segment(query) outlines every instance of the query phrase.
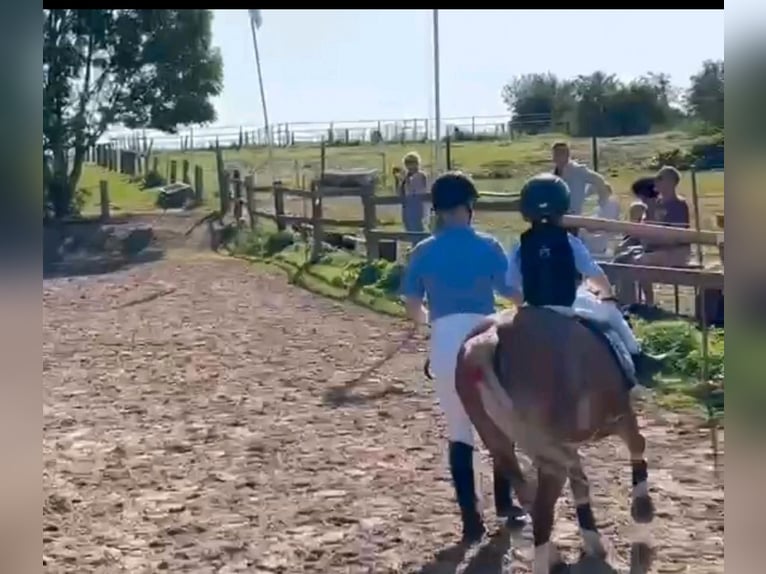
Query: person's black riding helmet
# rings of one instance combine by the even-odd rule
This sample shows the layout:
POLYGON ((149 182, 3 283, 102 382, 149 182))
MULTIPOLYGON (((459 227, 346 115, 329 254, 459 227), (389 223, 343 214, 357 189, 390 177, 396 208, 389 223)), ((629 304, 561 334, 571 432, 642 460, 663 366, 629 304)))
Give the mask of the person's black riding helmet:
POLYGON ((545 220, 555 220, 566 214, 569 210, 570 204, 570 191, 565 181, 554 174, 543 173, 532 177, 522 186, 520 201, 520 209, 524 218, 531 222, 539 222, 545 220))
POLYGON ((467 207, 470 209, 478 198, 478 192, 472 180, 465 174, 461 172, 448 172, 437 177, 431 185, 430 194, 432 207, 434 211, 448 211, 461 206, 467 207))

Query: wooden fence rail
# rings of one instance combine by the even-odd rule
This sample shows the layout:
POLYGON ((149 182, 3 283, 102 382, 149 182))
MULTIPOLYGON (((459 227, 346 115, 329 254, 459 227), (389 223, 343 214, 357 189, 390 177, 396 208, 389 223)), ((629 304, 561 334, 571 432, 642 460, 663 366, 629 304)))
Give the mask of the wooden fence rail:
MULTIPOLYGON (((368 260, 378 259, 382 251, 395 253, 387 243, 404 242, 413 243, 427 237, 430 233, 400 231, 379 228, 376 210, 378 206, 390 206, 401 205, 402 199, 396 196, 375 196, 373 187, 325 187, 316 182, 311 190, 292 189, 279 184, 274 186, 275 206, 279 203, 280 208, 272 212, 257 210, 254 214, 281 223, 281 228, 295 223, 311 226, 313 231, 312 258, 317 261, 321 254, 321 246, 328 227, 348 227, 360 229, 361 237, 354 237, 355 242, 363 244, 368 260), (343 220, 324 217, 322 206, 323 198, 356 197, 361 201, 364 218, 360 220, 343 220), (312 216, 297 216, 284 213, 284 199, 277 202, 276 197, 292 196, 310 201, 312 205, 312 216)), ((571 228, 631 235, 642 239, 661 240, 669 243, 723 246, 724 236, 722 231, 684 229, 648 224, 640 224, 589 217, 568 215, 564 217, 564 224, 571 228)), ((679 286, 688 286, 700 289, 724 289, 724 271, 692 268, 667 268, 603 262, 602 266, 615 284, 626 282, 650 282, 679 286)), ((491 193, 482 193, 474 208, 479 212, 510 212, 519 210, 519 195, 491 193)), ((428 196, 424 195, 421 199, 428 202, 428 196)))

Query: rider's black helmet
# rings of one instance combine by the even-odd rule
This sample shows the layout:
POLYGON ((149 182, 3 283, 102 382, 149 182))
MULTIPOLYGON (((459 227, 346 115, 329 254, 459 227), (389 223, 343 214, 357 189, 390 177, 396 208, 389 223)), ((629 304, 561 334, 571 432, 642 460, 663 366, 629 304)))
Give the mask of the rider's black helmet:
POLYGON ((464 206, 470 209, 478 198, 478 192, 473 182, 467 175, 460 172, 448 172, 436 178, 431 187, 430 191, 432 207, 435 212, 448 211, 460 206, 464 206))
POLYGON ((570 192, 567 184, 563 179, 555 175, 547 173, 542 173, 531 178, 522 186, 520 201, 520 209, 524 218, 530 222, 555 221, 559 219, 569 211, 570 203, 570 192))

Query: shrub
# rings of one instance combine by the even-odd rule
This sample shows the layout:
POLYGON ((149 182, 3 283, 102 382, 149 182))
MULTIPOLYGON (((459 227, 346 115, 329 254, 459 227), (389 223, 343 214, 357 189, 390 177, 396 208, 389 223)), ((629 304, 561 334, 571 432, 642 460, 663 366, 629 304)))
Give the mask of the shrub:
POLYGON ((158 172, 154 170, 150 170, 143 177, 143 181, 141 185, 142 189, 148 189, 165 186, 167 183, 166 179, 158 172))
POLYGON ((263 247, 263 255, 268 257, 277 254, 295 243, 295 238, 291 232, 285 231, 280 231, 267 235, 263 247))

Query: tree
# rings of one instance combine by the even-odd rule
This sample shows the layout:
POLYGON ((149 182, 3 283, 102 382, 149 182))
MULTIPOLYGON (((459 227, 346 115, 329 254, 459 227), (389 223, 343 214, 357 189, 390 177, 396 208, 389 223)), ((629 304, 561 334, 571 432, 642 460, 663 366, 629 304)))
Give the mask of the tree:
POLYGON ((532 133, 541 131, 559 123, 568 115, 572 107, 572 96, 571 83, 561 81, 552 73, 545 74, 528 74, 515 77, 504 86, 501 93, 501 97, 511 113, 512 121, 516 130, 532 133))
POLYGON ((679 111, 674 111, 671 105, 676 102, 676 92, 666 74, 651 73, 626 84, 619 81, 615 75, 598 71, 588 75, 582 75, 572 80, 561 79, 552 74, 529 74, 513 78, 502 90, 502 97, 511 114, 515 129, 529 133, 535 133, 554 126, 566 125, 575 136, 609 136, 646 134, 655 126, 668 124, 672 121, 681 119, 679 111))
POLYGON ((222 88, 222 61, 219 51, 211 46, 212 11, 208 10, 111 10, 89 9, 74 10, 52 9, 43 11, 43 149, 51 158, 46 191, 47 198, 57 218, 69 214, 72 209, 75 190, 80 177, 87 149, 94 145, 110 126, 120 124, 130 128, 145 127, 172 133, 180 126, 215 121, 216 115, 210 98, 219 94, 222 88))
POLYGON ((724 64, 722 60, 715 61, 709 60, 703 62, 701 71, 691 77, 691 85, 686 94, 687 107, 692 116, 716 128, 724 128, 724 64))

